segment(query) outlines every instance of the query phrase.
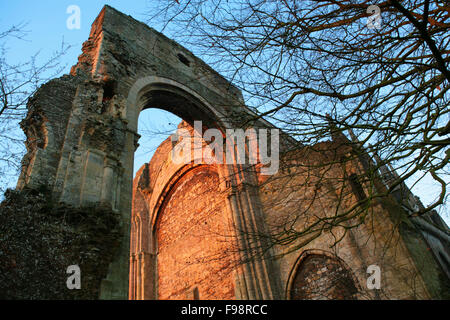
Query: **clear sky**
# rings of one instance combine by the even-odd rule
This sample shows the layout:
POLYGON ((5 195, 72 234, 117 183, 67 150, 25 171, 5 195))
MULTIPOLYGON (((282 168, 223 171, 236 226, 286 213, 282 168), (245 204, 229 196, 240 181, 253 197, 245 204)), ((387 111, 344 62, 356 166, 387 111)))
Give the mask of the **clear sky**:
MULTIPOLYGON (((144 22, 149 18, 145 14, 149 9, 150 1, 142 0, 125 1, 119 0, 100 1, 96 0, 42 0, 38 1, 22 0, 11 1, 0 0, 0 31, 23 22, 27 24, 25 30, 29 31, 24 40, 8 39, 8 59, 10 63, 28 61, 31 55, 39 52, 38 61, 43 61, 60 48, 63 41, 72 46, 67 55, 63 57, 64 73, 69 73, 70 67, 77 62, 77 58, 81 51, 82 43, 88 39, 91 25, 105 4, 109 5, 144 22), (72 5, 80 7, 81 17, 80 29, 69 29, 66 22, 72 13, 67 13, 67 8, 72 5)), ((152 109, 142 113, 139 119, 139 132, 142 136, 139 142, 140 146, 135 155, 135 172, 146 162, 150 160, 155 149, 168 136, 167 131, 174 129, 181 120, 167 111, 152 109), (155 134, 162 131, 167 134, 155 134)), ((157 25, 152 25, 155 29, 159 29, 157 25)), ((16 181, 11 181, 13 186, 16 181)), ((18 134, 22 134, 19 128, 18 134)))
POLYGON ((80 52, 82 43, 88 38, 90 30, 91 24, 106 3, 118 9, 139 19, 145 20, 145 14, 147 6, 147 1, 143 0, 124 1, 116 0, 103 1, 93 0, 42 0, 38 1, 22 0, 8 1, 10 0, 0 0, 0 29, 5 29, 20 22, 26 22, 28 24, 26 29, 30 31, 27 37, 28 41, 20 41, 14 42, 14 56, 18 59, 26 59, 31 54, 42 49, 42 57, 50 54, 59 48, 63 39, 74 47, 64 61, 68 63, 73 63, 80 52), (66 12, 69 5, 77 5, 81 10, 81 22, 80 29, 68 29, 66 22, 70 15, 66 12))
MULTIPOLYGON (((109 5, 141 21, 147 22, 148 18, 146 14, 151 8, 152 3, 159 0, 111 0, 107 1, 93 0, 41 0, 37 1, 25 0, 0 0, 0 32, 22 22, 28 23, 26 28, 29 32, 25 40, 14 40, 8 41, 9 52, 7 56, 10 63, 27 61, 35 52, 40 52, 38 62, 43 61, 60 48, 63 41, 72 46, 67 55, 65 55, 62 62, 66 65, 63 73, 68 73, 71 66, 75 64, 78 56, 81 52, 82 43, 88 39, 91 24, 99 13, 105 4, 109 5), (79 7, 81 11, 81 20, 80 29, 68 29, 67 21, 71 14, 66 11, 71 4, 79 7)), ((167 131, 174 129, 181 119, 167 112, 153 109, 144 111, 139 118, 139 133, 143 136, 139 142, 141 146, 138 150, 135 157, 135 172, 145 163, 149 161, 155 149, 168 135, 167 131), (155 134, 155 131, 166 131, 164 135, 155 134)), ((436 198, 439 188, 429 179, 414 187, 413 192, 420 196, 426 205, 436 198)), ((160 31, 160 25, 149 22, 150 26, 160 31)), ((448 224, 450 220, 447 212, 441 212, 448 224)), ((16 180, 11 182, 11 186, 15 186, 16 180)), ((19 128, 17 134, 22 134, 19 128)), ((170 38, 170 34, 165 34, 170 38)))

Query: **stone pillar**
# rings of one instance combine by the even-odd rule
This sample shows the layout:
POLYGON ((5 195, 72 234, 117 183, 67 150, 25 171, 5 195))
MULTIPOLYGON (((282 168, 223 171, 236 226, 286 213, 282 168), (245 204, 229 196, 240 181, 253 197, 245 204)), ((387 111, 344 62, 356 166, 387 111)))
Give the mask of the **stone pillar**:
POLYGON ((104 167, 103 171, 102 188, 100 202, 108 205, 112 208, 116 207, 115 206, 115 197, 116 183, 114 166, 109 158, 106 158, 104 167))
POLYGON ((136 275, 135 271, 136 267, 136 258, 134 253, 131 253, 130 258, 130 280, 129 295, 129 299, 131 300, 135 300, 136 298, 136 275))
MULTIPOLYGON (((239 246, 240 266, 236 274, 237 282, 236 294, 238 299, 249 300, 261 299, 266 300, 281 298, 281 292, 279 287, 280 279, 273 266, 273 262, 266 252, 266 245, 258 235, 266 234, 261 208, 254 203, 257 201, 254 194, 249 193, 248 186, 240 185, 239 187, 233 188, 228 198, 233 215, 234 223, 239 246)), ((268 250, 269 255, 272 250, 268 250)))
POLYGON ((156 280, 154 276, 155 267, 156 255, 146 252, 140 252, 139 255, 140 266, 140 270, 141 278, 139 283, 140 289, 141 294, 139 299, 145 300, 149 300, 156 299, 157 295, 155 291, 156 288, 154 284, 156 280))

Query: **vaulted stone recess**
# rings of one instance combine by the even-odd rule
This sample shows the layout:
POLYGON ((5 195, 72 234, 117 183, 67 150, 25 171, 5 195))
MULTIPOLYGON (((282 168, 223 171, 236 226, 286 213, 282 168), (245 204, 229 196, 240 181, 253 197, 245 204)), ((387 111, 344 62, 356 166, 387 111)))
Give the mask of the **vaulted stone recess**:
MULTIPOLYGON (((442 279, 448 279, 448 233, 434 229, 424 218, 420 229, 414 223, 398 229, 396 217, 404 211, 399 200, 389 197, 371 203, 371 222, 340 234, 328 232, 301 247, 298 240, 283 246, 271 243, 269 235, 276 232, 278 223, 306 205, 300 200, 311 194, 318 194, 318 200, 308 208, 312 216, 300 216, 295 226, 306 225, 311 217, 332 214, 340 195, 332 182, 348 175, 365 170, 364 161, 356 161, 344 168, 338 165, 328 168, 326 174, 329 184, 320 187, 312 180, 307 190, 295 190, 295 184, 312 178, 299 169, 281 170, 273 176, 261 175, 260 165, 244 165, 237 162, 213 165, 202 160, 178 165, 170 159, 174 145, 169 138, 163 142, 148 163, 133 177, 134 154, 140 137, 137 132, 139 113, 146 108, 162 108, 184 119, 180 126, 195 130, 194 121, 201 121, 205 129, 214 128, 224 133, 228 129, 238 128, 255 115, 245 106, 242 94, 238 89, 185 48, 144 24, 106 5, 93 23, 89 39, 83 44, 82 53, 70 74, 46 83, 28 103, 29 111, 22 124, 27 137, 27 150, 17 188, 38 188, 43 185, 50 189, 54 201, 77 207, 90 205, 106 207, 120 214, 123 238, 100 289, 100 299, 269 299, 312 298, 391 299, 442 298, 446 290, 442 279), (382 269, 382 290, 367 290, 367 266, 376 264, 382 269), (308 293, 311 283, 330 283, 333 276, 340 276, 351 285, 323 288, 315 293, 308 293), (340 235, 342 240, 331 246, 340 235)), ((319 162, 330 156, 328 149, 338 158, 352 151, 335 141, 324 142, 314 148, 307 148, 286 135, 280 134, 280 149, 283 163, 319 162)), ((355 203, 368 186, 346 186, 348 205, 355 203)), ((251 123, 254 128, 274 128, 269 122, 259 119, 251 123)))

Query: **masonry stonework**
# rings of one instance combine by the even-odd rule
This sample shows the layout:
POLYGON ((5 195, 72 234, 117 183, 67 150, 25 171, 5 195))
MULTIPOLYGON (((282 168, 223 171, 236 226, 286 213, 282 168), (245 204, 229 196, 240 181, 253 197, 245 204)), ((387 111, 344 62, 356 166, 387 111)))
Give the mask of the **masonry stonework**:
POLYGON ((233 253, 227 245, 230 241, 227 237, 230 229, 227 223, 227 212, 222 209, 226 207, 226 198, 220 195, 218 174, 203 167, 199 167, 191 170, 178 180, 174 190, 168 197, 167 202, 162 210, 156 230, 158 246, 158 297, 162 299, 183 298, 190 297, 193 290, 197 288, 200 299, 234 299, 234 280, 228 266, 232 263, 228 258, 233 253), (183 279, 187 282, 181 287, 179 279, 183 279))
MULTIPOLYGON (((194 121, 200 120, 205 128, 216 128, 222 132, 239 127, 254 115, 245 105, 240 91, 185 48, 144 24, 106 5, 93 24, 89 39, 83 45, 83 51, 70 74, 46 83, 28 103, 29 112, 22 125, 27 137, 27 153, 22 162, 23 167, 17 189, 47 187, 55 201, 76 207, 101 206, 120 214, 123 236, 120 246, 99 289, 101 299, 286 299, 303 298, 392 299, 443 298, 448 288, 449 235, 448 226, 432 224, 436 217, 404 222, 407 214, 400 199, 390 196, 371 203, 366 221, 351 229, 345 228, 354 220, 321 232, 303 244, 300 237, 281 245, 272 241, 285 232, 310 225, 315 219, 338 215, 358 202, 370 186, 351 180, 352 173, 363 173, 371 159, 355 159, 344 166, 334 163, 328 167, 307 172, 304 168, 351 154, 353 148, 341 144, 342 137, 308 148, 283 134, 280 143, 282 168, 273 176, 261 176, 258 166, 239 164, 235 156, 230 164, 208 164, 201 160, 183 164, 174 163, 170 155, 175 144, 169 139, 162 143, 150 161, 140 169, 133 180, 133 161, 139 138, 137 125, 140 112, 148 108, 162 108, 184 119, 180 126, 194 130, 194 121), (382 290, 367 290, 367 266, 377 264, 382 269, 382 290), (336 277, 351 285, 332 284, 336 277)), ((252 123, 255 128, 274 128, 270 123, 260 119, 252 123)), ((235 145, 228 150, 234 155, 235 145)), ((382 181, 377 188, 386 187, 382 181)))

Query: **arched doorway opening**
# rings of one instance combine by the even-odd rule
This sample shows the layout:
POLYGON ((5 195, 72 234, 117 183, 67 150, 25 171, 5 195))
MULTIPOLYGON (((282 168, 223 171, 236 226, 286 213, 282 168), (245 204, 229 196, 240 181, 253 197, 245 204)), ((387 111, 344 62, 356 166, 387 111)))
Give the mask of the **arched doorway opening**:
MULTIPOLYGON (((234 257, 237 253, 236 238, 232 233, 232 213, 227 202, 227 168, 221 164, 207 164, 193 160, 189 163, 176 163, 172 161, 172 151, 178 144, 169 137, 162 142, 153 155, 136 173, 133 184, 133 191, 130 248, 130 299, 235 299, 235 291, 233 270, 234 266, 234 257)), ((178 88, 160 84, 153 84, 143 89, 139 99, 141 109, 156 108, 167 110, 184 120, 177 127, 194 133, 193 121, 202 121, 202 128, 211 128, 222 129, 211 116, 211 112, 201 112, 197 109, 204 107, 199 100, 178 88)), ((179 119, 172 116, 170 121, 179 119)))

